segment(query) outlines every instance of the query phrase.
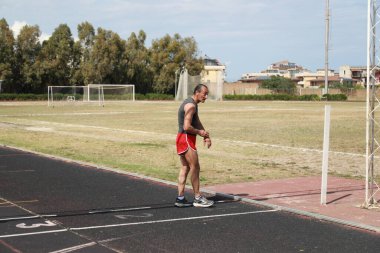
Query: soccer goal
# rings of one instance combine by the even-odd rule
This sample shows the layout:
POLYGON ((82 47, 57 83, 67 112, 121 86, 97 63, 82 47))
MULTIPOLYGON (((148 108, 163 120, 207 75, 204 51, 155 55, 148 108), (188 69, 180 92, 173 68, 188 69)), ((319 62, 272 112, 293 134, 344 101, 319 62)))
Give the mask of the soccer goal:
POLYGON ((77 103, 83 100, 83 96, 86 86, 48 86, 48 106, 71 104, 77 103))
POLYGON ((135 101, 135 85, 111 84, 90 84, 85 86, 48 86, 48 106, 71 104, 75 104, 92 103, 104 106, 105 101, 135 101))
POLYGON ((135 85, 129 84, 88 84, 84 92, 83 100, 88 102, 107 101, 135 101, 135 85))
POLYGON ((207 86, 209 91, 208 98, 212 100, 222 100, 223 92, 223 83, 224 83, 222 74, 218 71, 215 83, 208 80, 203 80, 202 76, 200 75, 193 76, 188 74, 187 68, 183 68, 180 73, 178 84, 176 91, 176 95, 175 99, 178 101, 183 100, 193 95, 194 88, 201 83, 207 86))

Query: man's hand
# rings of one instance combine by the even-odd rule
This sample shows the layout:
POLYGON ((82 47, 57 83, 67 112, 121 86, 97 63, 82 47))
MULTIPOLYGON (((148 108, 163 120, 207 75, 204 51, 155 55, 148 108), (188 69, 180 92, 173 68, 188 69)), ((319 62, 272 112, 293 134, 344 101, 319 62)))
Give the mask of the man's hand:
POLYGON ((204 145, 208 148, 210 148, 212 144, 211 141, 212 140, 208 137, 207 137, 205 138, 204 139, 204 145))
POLYGON ((199 135, 204 138, 209 138, 209 133, 207 131, 203 130, 199 130, 199 135))

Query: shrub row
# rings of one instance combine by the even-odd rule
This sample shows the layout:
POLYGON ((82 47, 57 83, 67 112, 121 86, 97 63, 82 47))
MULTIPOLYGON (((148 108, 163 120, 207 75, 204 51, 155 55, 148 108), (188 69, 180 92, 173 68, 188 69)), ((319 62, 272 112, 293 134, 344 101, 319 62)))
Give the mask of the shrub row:
MULTIPOLYGON (((301 95, 301 96, 285 94, 266 94, 264 95, 225 95, 223 96, 225 100, 274 100, 295 101, 318 101, 322 99, 317 95, 315 94, 309 95, 301 95)), ((346 101, 348 97, 344 94, 326 94, 321 98, 330 101, 346 101)))
POLYGON ((47 94, 34 94, 28 93, 24 94, 8 93, 0 93, 0 100, 3 101, 36 101, 47 100, 47 94))
MULTIPOLYGON (((0 101, 36 101, 47 100, 47 94, 26 94, 6 93, 0 93, 0 101)), ((148 94, 135 94, 135 99, 138 100, 174 100, 174 95, 162 94, 146 93, 148 94)), ((124 95, 109 95, 105 94, 105 100, 116 100, 131 99, 131 95, 130 94, 124 95)), ((54 93, 54 98, 58 100, 66 99, 67 95, 67 94, 54 93)), ((80 94, 76 94, 75 97, 76 100, 80 100, 84 97, 80 94)))
MULTIPOLYGON (((303 95, 299 96, 286 94, 266 94, 264 95, 224 95, 224 100, 274 100, 309 101, 317 101, 322 100, 318 95, 303 95)), ((24 94, 4 93, 0 93, 0 101, 36 101, 47 100, 47 94, 24 94)), ((146 93, 148 94, 135 94, 135 100, 174 100, 174 95, 162 94, 146 93)), ((346 101, 348 97, 344 94, 324 94, 322 99, 326 100, 331 101, 346 101)), ((105 100, 126 99, 116 95, 105 95, 105 100)), ((63 99, 67 95, 59 94, 55 94, 55 99, 63 99)), ((83 96, 77 94, 75 99, 79 100, 83 96)))
POLYGON ((164 94, 149 93, 145 94, 135 94, 135 99, 138 100, 174 100, 174 96, 172 95, 164 94))
POLYGON ((328 101, 346 101, 347 99, 347 95, 343 94, 324 94, 322 97, 322 99, 324 99, 328 101))

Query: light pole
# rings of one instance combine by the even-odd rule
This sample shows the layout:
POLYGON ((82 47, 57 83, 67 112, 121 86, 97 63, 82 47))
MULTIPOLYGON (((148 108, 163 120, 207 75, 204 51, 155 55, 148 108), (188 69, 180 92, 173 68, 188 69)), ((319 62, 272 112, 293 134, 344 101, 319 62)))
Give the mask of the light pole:
POLYGON ((328 65, 328 60, 329 42, 329 15, 330 17, 329 10, 329 0, 326 0, 326 8, 325 19, 326 17, 325 24, 326 28, 325 29, 325 86, 323 94, 328 94, 328 70, 329 72, 328 65))

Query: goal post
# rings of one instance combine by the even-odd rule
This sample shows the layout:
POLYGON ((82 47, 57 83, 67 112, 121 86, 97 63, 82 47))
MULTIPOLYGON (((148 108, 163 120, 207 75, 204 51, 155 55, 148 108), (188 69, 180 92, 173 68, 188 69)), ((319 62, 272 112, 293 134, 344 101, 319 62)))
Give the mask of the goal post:
POLYGON ((48 86, 48 106, 52 106, 60 104, 71 104, 81 102, 83 99, 84 89, 85 91, 86 86, 48 86))
POLYGON ((135 101, 135 85, 131 84, 87 84, 84 95, 84 100, 89 102, 94 101, 100 100, 105 101, 135 101))
POLYGON ((60 104, 70 104, 97 103, 101 106, 104 106, 104 101, 135 101, 135 85, 127 84, 90 84, 85 86, 48 86, 48 106, 52 106, 60 104))

